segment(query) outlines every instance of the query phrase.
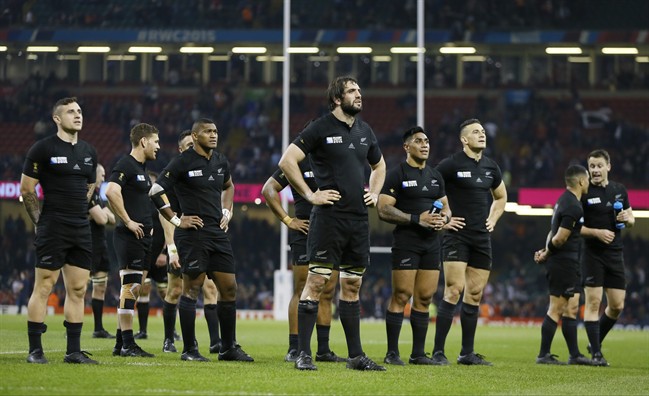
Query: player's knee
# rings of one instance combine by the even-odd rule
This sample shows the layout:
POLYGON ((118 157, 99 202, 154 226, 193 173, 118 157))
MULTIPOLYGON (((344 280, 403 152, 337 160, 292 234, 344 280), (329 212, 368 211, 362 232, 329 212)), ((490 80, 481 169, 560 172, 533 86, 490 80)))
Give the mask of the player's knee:
POLYGON ((400 288, 395 288, 392 295, 392 301, 402 307, 406 305, 412 296, 412 294, 410 291, 400 288))
POLYGON ((427 294, 416 294, 414 297, 413 305, 416 305, 420 307, 427 307, 432 303, 432 299, 433 295, 431 294, 425 293, 427 294))
POLYGON ((589 311, 590 312, 598 312, 602 301, 601 298, 597 297, 591 297, 586 300, 585 305, 585 309, 589 311))
POLYGON ((624 302, 623 300, 621 301, 609 302, 608 310, 611 315, 615 318, 618 318, 622 312, 624 308, 624 302))

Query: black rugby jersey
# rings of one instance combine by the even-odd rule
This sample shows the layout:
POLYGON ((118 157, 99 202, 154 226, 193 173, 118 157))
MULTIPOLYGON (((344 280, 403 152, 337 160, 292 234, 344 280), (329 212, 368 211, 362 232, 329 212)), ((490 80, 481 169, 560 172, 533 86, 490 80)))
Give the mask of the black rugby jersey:
POLYGON ((463 150, 443 160, 436 168, 442 176, 445 182, 446 192, 453 217, 464 217, 466 225, 462 230, 467 230, 483 232, 488 232, 485 224, 488 217, 492 198, 491 190, 497 188, 502 181, 502 173, 496 162, 484 156, 477 162, 466 155, 463 150))
MULTIPOLYGON (((310 219, 310 215, 313 205, 298 193, 291 184, 291 189, 294 200, 295 212, 295 216, 299 219, 306 220, 310 219)), ((311 190, 314 191, 318 188, 311 168, 308 156, 306 159, 299 163, 301 173, 306 183, 311 190)), ((272 176, 283 188, 290 184, 281 169, 277 169, 272 176)))
POLYGON ((621 230, 617 229, 615 225, 615 214, 613 208, 613 204, 617 201, 621 202, 624 209, 628 209, 630 205, 628 198, 628 194, 625 186, 617 182, 609 181, 606 187, 598 186, 590 184, 588 193, 582 196, 581 202, 584 212, 584 226, 597 229, 607 229, 615 232, 615 237, 611 244, 605 244, 596 238, 585 238, 585 243, 587 247, 596 248, 607 248, 621 250, 623 246, 621 235, 621 230))
POLYGON ((204 221, 204 229, 218 228, 222 217, 222 208, 221 197, 224 185, 231 177, 229 163, 223 154, 213 151, 209 160, 198 153, 191 147, 172 160, 162 172, 157 182, 161 186, 168 192, 174 191, 180 207, 180 212, 184 215, 197 215, 204 221))
MULTIPOLYGON (((96 223, 91 217, 90 219, 90 224, 93 246, 98 246, 106 241, 105 230, 105 225, 101 225, 96 223)), ((95 206, 98 206, 103 209, 105 206, 105 204, 101 198, 99 189, 95 189, 88 205, 88 211, 95 206)))
MULTIPOLYGON (((151 187, 151 182, 146 169, 146 165, 137 161, 137 160, 129 154, 122 157, 113 168, 109 181, 120 185, 122 189, 121 193, 123 199, 124 207, 130 219, 144 225, 146 235, 153 226, 150 207, 150 200, 148 194, 151 187)), ((117 227, 125 227, 121 219, 117 227)))
POLYGON ((97 154, 93 146, 82 140, 78 140, 74 145, 61 139, 56 135, 52 135, 37 142, 31 147, 27 154, 23 169, 23 174, 39 180, 44 196, 44 202, 40 219, 51 218, 62 223, 73 225, 88 225, 88 185, 96 181, 97 154))
POLYGON ((340 192, 342 198, 332 205, 321 205, 314 207, 313 212, 342 217, 363 218, 367 217, 367 207, 364 201, 365 174, 366 164, 377 164, 382 156, 376 137, 368 124, 357 118, 351 128, 346 123, 338 120, 331 112, 310 123, 293 142, 298 147, 306 154, 310 155, 311 165, 317 186, 321 190, 334 189, 340 192))
POLYGON ((552 236, 556 235, 560 226, 571 231, 569 238, 559 249, 559 251, 552 256, 577 260, 579 256, 580 244, 580 232, 583 221, 583 210, 580 202, 572 192, 566 190, 559 198, 554 207, 554 211, 552 216, 551 225, 552 236))
MULTIPOLYGON (((380 194, 388 195, 396 199, 395 207, 405 213, 412 214, 419 214, 425 211, 430 210, 434 201, 446 196, 444 180, 438 171, 427 165, 422 169, 413 167, 404 161, 388 171, 384 185, 380 194)), ((417 236, 420 238, 434 237, 438 233, 434 230, 425 228, 418 225, 409 224, 399 225, 395 227, 394 234, 396 239, 399 234, 404 237, 413 236, 417 236)))

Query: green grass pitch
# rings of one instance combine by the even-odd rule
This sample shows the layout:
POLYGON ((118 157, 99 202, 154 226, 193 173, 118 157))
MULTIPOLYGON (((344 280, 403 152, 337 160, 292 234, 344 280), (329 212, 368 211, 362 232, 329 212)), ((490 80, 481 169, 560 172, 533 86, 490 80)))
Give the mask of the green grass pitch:
MULTIPOLYGON (((65 339, 62 316, 47 317, 48 330, 43 339, 46 356, 51 362, 46 365, 30 365, 25 362, 28 345, 25 316, 1 315, 0 320, 0 395, 108 395, 298 394, 397 395, 433 394, 622 395, 649 395, 649 332, 613 330, 604 342, 604 353, 612 367, 540 366, 534 363, 539 347, 540 327, 510 327, 478 326, 475 349, 494 363, 494 367, 470 367, 453 364, 447 367, 413 366, 397 367, 389 366, 387 372, 359 372, 346 369, 344 364, 319 363, 317 372, 298 372, 291 363, 282 362, 288 344, 287 323, 279 321, 243 320, 238 321, 238 341, 257 361, 249 364, 218 361, 215 355, 209 355, 207 330, 203 317, 197 318, 197 337, 202 353, 214 359, 208 363, 182 362, 178 354, 161 353, 163 329, 162 317, 150 317, 149 339, 137 342, 146 350, 157 354, 153 359, 112 357, 113 340, 91 339, 92 318, 87 315, 82 338, 82 349, 88 350, 101 364, 97 366, 64 365, 65 339)), ((365 352, 376 361, 382 361, 386 348, 384 323, 367 321, 360 326, 365 352)), ((334 321, 331 332, 331 348, 340 355, 347 355, 341 323, 334 321)), ((446 352, 450 360, 454 361, 460 348, 460 325, 455 323, 448 338, 446 352)), ((405 320, 400 342, 401 356, 409 357, 411 336, 409 323, 405 320)), ((568 353, 559 328, 554 340, 553 352, 565 361, 568 353)), ((115 315, 106 315, 104 324, 113 333, 115 328, 115 315)), ((426 351, 432 350, 434 325, 430 325, 426 351)), ((581 351, 585 353, 586 333, 579 329, 581 351)))

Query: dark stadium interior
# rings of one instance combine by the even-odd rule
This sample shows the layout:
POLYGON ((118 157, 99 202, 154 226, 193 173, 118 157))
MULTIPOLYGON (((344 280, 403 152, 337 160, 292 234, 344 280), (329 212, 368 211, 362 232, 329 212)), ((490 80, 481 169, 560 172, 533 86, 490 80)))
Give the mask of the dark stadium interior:
MULTIPOLYGON (((50 53, 31 60, 22 48, 28 43, 11 43, 9 33, 37 29, 40 33, 65 29, 89 29, 95 32, 140 28, 155 29, 282 30, 282 1, 168 0, 134 1, 64 0, 39 1, 0 0, 0 44, 10 48, 0 54, 0 181, 19 181, 26 150, 37 140, 56 131, 50 116, 52 102, 64 96, 77 96, 84 113, 84 128, 80 136, 94 145, 107 170, 129 149, 128 132, 138 122, 154 123, 160 131, 162 150, 150 168, 159 172, 176 153, 176 135, 202 116, 214 119, 219 130, 219 147, 229 159, 234 183, 262 184, 273 172, 282 153, 282 68, 249 56, 229 53, 225 60, 208 62, 200 55, 169 53, 166 62, 150 62, 150 76, 141 76, 142 61, 102 61, 104 54, 87 56, 88 68, 103 66, 102 72, 81 72, 83 61, 58 59, 50 53)), ((459 62, 459 56, 428 52, 424 55, 426 83, 424 121, 431 144, 431 166, 459 148, 457 128, 462 120, 475 117, 483 121, 490 143, 486 153, 500 164, 512 202, 521 187, 563 188, 562 173, 570 163, 585 163, 587 152, 604 147, 612 156, 611 178, 631 189, 648 189, 649 177, 649 60, 640 62, 635 56, 609 56, 593 53, 591 63, 573 63, 564 56, 555 57, 508 43, 483 45, 490 50, 481 62, 459 62)), ((425 0, 426 29, 443 31, 454 42, 498 32, 564 31, 577 42, 581 30, 601 31, 600 40, 624 44, 640 43, 640 56, 649 56, 649 40, 635 36, 649 25, 649 1, 559 0, 425 0)), ((333 45, 321 50, 323 61, 311 61, 306 55, 294 57, 291 77, 290 132, 292 139, 306 122, 326 112, 325 87, 332 74, 355 74, 363 90, 364 111, 360 115, 373 126, 389 168, 403 159, 401 132, 416 123, 416 64, 404 55, 393 57, 399 68, 373 62, 371 55, 332 55, 333 45)), ((547 300, 544 272, 533 260, 533 252, 543 244, 550 217, 528 217, 507 213, 500 221, 493 236, 494 268, 483 300, 493 316, 533 318, 544 316, 547 300)), ((280 225, 263 205, 238 204, 230 231, 238 269, 239 309, 273 309, 273 271, 279 268, 280 225)), ((295 30, 386 31, 396 34, 416 27, 416 1, 360 0, 350 2, 293 0, 291 24, 295 30)), ((32 272, 34 259, 32 227, 26 224, 21 204, 0 200, 0 304, 13 304, 17 297, 10 288, 22 271, 32 272)), ((628 280, 627 305, 619 323, 649 326, 649 289, 645 287, 649 246, 647 219, 639 219, 635 232, 625 233, 625 259, 628 280)), ((363 317, 383 317, 390 294, 390 270, 388 254, 372 254, 372 264, 361 290, 363 317)), ((391 246, 391 230, 372 218, 372 246, 391 246)), ((106 306, 115 306, 119 284, 118 275, 113 271, 106 306)), ((54 292, 64 296, 61 283, 54 292)))

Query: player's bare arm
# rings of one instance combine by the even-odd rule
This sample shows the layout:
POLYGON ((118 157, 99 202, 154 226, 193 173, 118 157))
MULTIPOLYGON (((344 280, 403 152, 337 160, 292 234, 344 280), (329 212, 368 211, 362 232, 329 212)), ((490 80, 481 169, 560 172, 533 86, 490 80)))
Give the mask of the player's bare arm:
POLYGON ((335 190, 317 190, 314 192, 309 188, 302 175, 298 163, 305 159, 306 155, 299 147, 292 143, 287 149, 280 160, 278 165, 291 184, 298 192, 302 196, 313 205, 332 205, 341 198, 340 193, 335 190))
POLYGON ((36 185, 38 184, 39 180, 28 176, 22 173, 21 179, 21 183, 20 188, 23 204, 33 224, 37 226, 40 216, 40 205, 36 191, 36 185))
POLYGON ((492 190, 493 201, 490 210, 488 218, 486 220, 486 227, 489 232, 493 232, 496 224, 504 212, 506 201, 507 203, 507 193, 506 188, 504 182, 501 182, 497 188, 492 190))
POLYGON ((262 195, 264 196, 267 205, 278 220, 282 221, 288 228, 298 231, 306 235, 309 229, 309 221, 299 219, 296 217, 291 217, 284 209, 281 204, 279 193, 283 188, 272 176, 265 183, 262 189, 262 195))

